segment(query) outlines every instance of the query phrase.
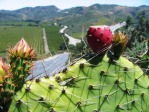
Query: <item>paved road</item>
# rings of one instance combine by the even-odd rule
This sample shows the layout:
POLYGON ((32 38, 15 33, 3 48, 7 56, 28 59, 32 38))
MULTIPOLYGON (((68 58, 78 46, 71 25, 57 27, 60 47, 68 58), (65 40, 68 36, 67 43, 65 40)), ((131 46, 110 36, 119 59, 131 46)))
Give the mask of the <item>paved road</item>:
POLYGON ((113 32, 117 29, 122 27, 126 25, 126 22, 121 22, 123 23, 118 23, 114 25, 111 25, 110 28, 113 34, 115 33, 113 32))
POLYGON ((46 35, 45 28, 43 28, 43 35, 44 45, 45 53, 50 53, 50 52, 47 41, 46 35))
POLYGON ((69 43, 68 44, 76 45, 76 44, 81 42, 81 40, 79 39, 77 39, 63 32, 69 27, 65 26, 58 32, 61 34, 65 34, 63 35, 69 39, 69 43))

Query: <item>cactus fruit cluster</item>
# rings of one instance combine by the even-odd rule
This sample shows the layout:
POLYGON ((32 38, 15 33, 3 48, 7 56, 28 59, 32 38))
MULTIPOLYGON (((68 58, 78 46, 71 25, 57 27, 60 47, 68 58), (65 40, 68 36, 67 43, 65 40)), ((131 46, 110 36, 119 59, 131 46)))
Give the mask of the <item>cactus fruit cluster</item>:
MULTIPOLYGON (((88 30, 87 37, 89 45, 95 54, 88 59, 82 59, 72 64, 53 76, 49 77, 48 76, 38 79, 33 79, 28 82, 23 81, 32 65, 30 61, 35 57, 34 52, 30 54, 32 54, 30 59, 26 57, 22 57, 25 53, 18 54, 18 51, 14 53, 13 50, 10 50, 10 60, 13 59, 10 63, 11 73, 14 74, 12 79, 17 89, 15 87, 15 93, 12 97, 12 101, 8 110, 10 112, 149 112, 149 81, 148 76, 144 73, 140 67, 134 64, 125 58, 120 56, 125 48, 127 41, 126 36, 120 33, 116 34, 113 39, 113 35, 107 26, 100 27, 92 27, 88 30), (109 48, 113 53, 112 57, 107 52, 106 52, 109 48), (24 82, 24 85, 18 86, 21 82, 24 82), (108 47, 112 45, 112 40, 113 40, 113 44, 111 48, 108 47), (13 54, 17 54, 15 59, 13 54), (15 82, 15 77, 17 80, 21 80, 15 82), (25 61, 26 66, 23 65, 25 61)), ((3 83, 3 74, 1 79, 2 79, 1 83, 3 83)))

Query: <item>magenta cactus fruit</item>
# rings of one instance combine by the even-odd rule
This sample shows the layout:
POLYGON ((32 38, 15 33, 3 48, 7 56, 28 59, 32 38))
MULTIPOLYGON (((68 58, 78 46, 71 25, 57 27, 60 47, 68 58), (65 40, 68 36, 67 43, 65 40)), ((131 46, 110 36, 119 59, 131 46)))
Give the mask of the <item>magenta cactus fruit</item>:
POLYGON ((90 26, 90 27, 87 33, 87 39, 89 46, 93 51, 93 52, 101 54, 104 54, 107 50, 110 45, 111 45, 113 37, 112 33, 109 27, 110 26, 106 26, 105 25, 101 26, 90 26))

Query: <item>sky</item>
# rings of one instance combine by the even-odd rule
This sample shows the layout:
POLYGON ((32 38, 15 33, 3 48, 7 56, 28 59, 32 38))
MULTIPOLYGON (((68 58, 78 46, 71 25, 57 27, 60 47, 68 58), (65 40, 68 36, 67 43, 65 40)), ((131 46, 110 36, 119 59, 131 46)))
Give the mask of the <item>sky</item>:
POLYGON ((115 4, 125 6, 133 6, 148 5, 149 7, 149 0, 0 0, 0 10, 4 9, 5 10, 14 10, 26 7, 30 7, 43 6, 55 5, 56 6, 60 9, 64 9, 78 6, 89 6, 96 3, 103 4, 115 4))

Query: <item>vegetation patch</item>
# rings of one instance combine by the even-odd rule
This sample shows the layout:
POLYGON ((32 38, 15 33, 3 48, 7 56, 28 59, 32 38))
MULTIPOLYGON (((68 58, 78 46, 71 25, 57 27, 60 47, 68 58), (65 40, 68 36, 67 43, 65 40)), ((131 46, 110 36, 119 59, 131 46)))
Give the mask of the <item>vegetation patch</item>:
POLYGON ((49 45, 49 48, 52 54, 56 54, 59 50, 60 49, 60 45, 64 42, 63 39, 59 33, 60 27, 58 26, 45 26, 46 33, 48 45, 49 45))
POLYGON ((0 28, 0 53, 4 53, 6 52, 6 48, 8 48, 8 46, 13 46, 16 42, 20 40, 20 38, 24 38, 29 44, 31 46, 35 49, 37 53, 42 54, 40 53, 44 53, 43 41, 42 34, 42 29, 41 27, 25 26, 17 27, 19 26, 15 27, 13 26, 11 27, 4 27, 0 28))

